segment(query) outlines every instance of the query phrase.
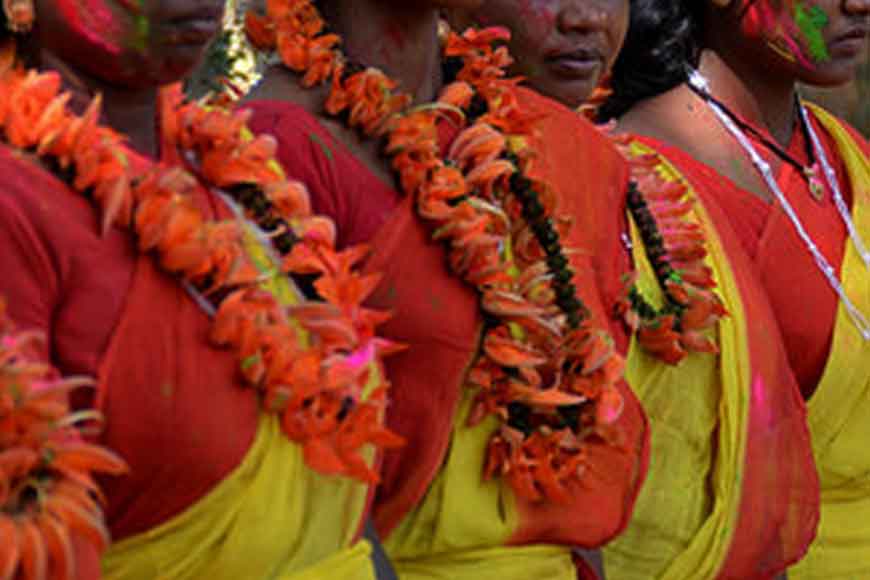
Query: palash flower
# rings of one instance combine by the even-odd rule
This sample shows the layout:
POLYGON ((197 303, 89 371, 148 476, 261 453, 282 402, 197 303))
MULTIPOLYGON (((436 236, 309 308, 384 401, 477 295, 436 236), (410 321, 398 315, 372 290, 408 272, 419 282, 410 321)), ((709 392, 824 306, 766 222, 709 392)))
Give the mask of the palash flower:
MULTIPOLYGON (((308 194, 300 184, 288 181, 272 157, 276 144, 269 137, 255 137, 246 129, 247 114, 205 109, 195 104, 174 103, 175 110, 167 122, 169 140, 185 152, 206 183, 230 191, 240 186, 252 188, 257 197, 247 211, 265 224, 285 224, 277 231, 267 227, 274 236, 292 233, 294 243, 283 265, 289 274, 314 273, 320 278, 314 283, 339 313, 322 324, 293 325, 288 311, 269 293, 255 290, 262 276, 245 249, 245 230, 236 220, 214 221, 205 218, 192 199, 200 182, 184 169, 140 162, 134 174, 122 137, 99 125, 100 101, 96 98, 81 117, 65 109, 68 96, 59 93, 59 77, 53 73, 24 72, 15 67, 10 45, 0 55, 0 119, 3 136, 11 146, 33 149, 71 172, 70 186, 90 197, 101 212, 103 232, 112 227, 131 229, 140 251, 153 253, 163 269, 192 283, 201 293, 218 301, 212 339, 219 345, 236 351, 243 377, 273 403, 281 390, 267 379, 280 374, 286 361, 302 352, 319 365, 317 375, 324 383, 303 400, 321 409, 333 409, 329 391, 341 384, 343 405, 331 420, 336 431, 357 416, 350 411, 366 404, 361 395, 368 378, 368 365, 377 365, 380 358, 396 350, 396 346, 377 337, 374 328, 385 320, 385 315, 361 307, 378 277, 357 275, 355 268, 366 252, 358 249, 335 252, 335 225, 327 218, 311 215, 308 194), (297 336, 297 329, 305 328, 306 337, 297 336)), ((371 479, 372 473, 361 473, 357 448, 344 446, 340 455, 346 463, 343 474, 371 479)), ((295 430, 287 436, 299 435, 304 446, 307 432, 295 430)), ((283 383, 294 398, 296 385, 283 383)), ((332 436, 324 438, 337 446, 339 441, 332 436)), ((367 413, 359 420, 372 421, 367 413)))
POLYGON ((612 136, 614 142, 630 162, 632 178, 637 186, 635 192, 643 204, 633 211, 647 212, 639 226, 649 256, 658 256, 651 263, 661 270, 656 273, 668 303, 662 310, 647 304, 635 285, 636 275, 625 280, 625 295, 617 306, 617 314, 621 315, 629 328, 636 330, 639 342, 649 353, 670 364, 679 364, 690 352, 717 353, 718 347, 708 334, 727 313, 719 297, 714 291, 716 285, 711 268, 705 262, 707 256, 706 237, 701 224, 693 221, 694 194, 685 183, 663 177, 669 174, 662 160, 656 153, 636 154, 631 149, 631 136, 612 136), (654 236, 648 231, 649 225, 641 225, 643 220, 652 221, 655 227, 654 236))
POLYGON ((32 580, 48 578, 74 578, 76 564, 72 546, 74 537, 90 541, 101 551, 109 542, 102 514, 103 497, 93 478, 97 474, 121 475, 126 469, 124 461, 105 448, 82 441, 78 429, 81 418, 70 412, 68 397, 72 391, 92 385, 90 380, 82 378, 61 379, 39 359, 45 347, 39 334, 17 332, 7 316, 4 302, 0 301, 0 538, 0 577, 32 580))
MULTIPOLYGON (((443 241, 451 271, 480 291, 481 307, 492 319, 483 338, 482 352, 467 375, 478 392, 469 419, 473 424, 493 414, 503 423, 490 442, 485 476, 503 476, 518 493, 535 500, 566 501, 565 485, 582 480, 585 438, 595 436, 601 441, 618 441, 618 429, 612 427, 622 412, 622 397, 612 385, 621 378, 623 363, 608 341, 588 326, 559 240, 572 221, 558 217, 557 194, 548 184, 524 177, 535 155, 531 145, 535 119, 521 109, 513 89, 519 79, 506 79, 505 67, 512 62, 506 48, 492 45, 510 38, 506 30, 494 28, 447 37, 444 56, 462 61, 456 81, 448 84, 433 105, 410 108, 411 96, 397 91, 397 83, 376 69, 340 64, 329 78, 317 72, 318 39, 323 39, 331 49, 339 43, 321 31, 322 21, 310 1, 283 1, 284 13, 304 12, 307 21, 319 23, 306 29, 304 21, 275 17, 269 22, 256 21, 248 30, 254 41, 272 26, 289 43, 278 52, 287 67, 301 76, 301 85, 329 81, 325 110, 369 138, 383 138, 384 148, 404 193, 414 196, 418 212, 431 226, 433 240, 443 241), (458 126, 458 134, 445 156, 440 149, 438 124, 441 119, 458 126)), ((349 348, 361 332, 337 315, 347 309, 302 313, 303 325, 327 324, 334 339, 349 348)), ((345 288, 353 294, 340 299, 328 272, 322 272, 320 291, 332 302, 357 301, 369 293, 378 280, 359 278, 345 288)), ((321 272, 317 246, 297 246, 285 259, 285 267, 307 272, 321 272)), ((319 455, 325 469, 339 468, 341 450, 327 438, 310 438, 310 455, 319 455)), ((340 363, 332 394, 342 394, 344 382, 354 381, 354 366, 340 363)), ((323 426, 328 424, 341 399, 319 398, 323 426)), ((307 422, 299 419, 316 407, 296 405, 284 419, 301 429, 307 422)), ((346 62, 337 47, 330 62, 346 62)), ((364 346, 354 350, 357 357, 369 352, 364 346)))

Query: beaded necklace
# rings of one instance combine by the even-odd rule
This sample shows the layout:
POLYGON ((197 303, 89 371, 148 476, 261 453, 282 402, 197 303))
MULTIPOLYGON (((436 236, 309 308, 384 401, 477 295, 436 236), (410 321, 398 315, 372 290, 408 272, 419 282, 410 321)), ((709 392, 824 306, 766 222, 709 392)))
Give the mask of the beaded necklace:
POLYGON ((662 159, 655 153, 639 155, 632 151, 630 135, 613 135, 612 140, 630 163, 631 175, 626 204, 665 299, 663 306, 657 308, 643 294, 636 284, 636 275, 627 278, 624 298, 617 304, 616 312, 636 334, 638 342, 648 353, 670 364, 678 364, 691 352, 718 353, 717 345, 704 332, 715 327, 726 312, 720 298, 714 291, 716 285, 712 270, 704 262, 708 254, 705 236, 700 225, 690 219, 696 200, 686 183, 665 181, 659 174, 662 159))
POLYGON ((503 476, 517 493, 533 500, 568 501, 568 483, 583 479, 586 438, 609 437, 624 403, 614 384, 621 379, 623 364, 607 335, 591 326, 585 306, 578 297, 554 215, 556 196, 547 185, 524 174, 533 155, 528 138, 533 120, 523 114, 512 91, 513 81, 506 79, 504 69, 511 61, 506 49, 492 44, 507 39, 506 30, 489 29, 449 35, 444 45, 445 66, 456 74, 432 106, 410 108, 411 96, 396 91, 397 83, 378 70, 349 62, 339 49, 340 37, 326 32, 326 24, 309 0, 277 0, 269 4, 266 15, 246 14, 248 36, 261 51, 277 51, 284 65, 299 76, 302 87, 331 83, 324 110, 368 138, 380 137, 402 192, 415 197, 419 214, 448 249, 448 261, 455 274, 477 289, 486 322, 482 350, 468 377, 477 394, 470 420, 473 424, 492 414, 501 424, 490 441, 485 476, 503 476), (436 123, 446 116, 461 128, 446 157, 440 154, 436 123))

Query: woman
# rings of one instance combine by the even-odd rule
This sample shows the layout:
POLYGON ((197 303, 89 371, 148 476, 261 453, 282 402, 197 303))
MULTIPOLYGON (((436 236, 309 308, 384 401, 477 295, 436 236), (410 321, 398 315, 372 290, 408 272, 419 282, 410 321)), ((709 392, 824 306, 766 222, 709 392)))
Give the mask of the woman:
MULTIPOLYGON (((311 188, 314 206, 337 220, 344 244, 368 242, 375 251, 366 266, 384 273, 370 303, 389 307, 395 316, 384 327, 386 335, 408 347, 386 365, 392 388, 389 423, 407 442, 402 451, 386 454, 374 511, 375 523, 402 578, 576 578, 571 547, 600 545, 617 533, 627 519, 644 468, 645 428, 640 408, 618 379, 620 364, 607 338, 594 327, 604 323, 594 276, 582 247, 570 253, 561 248, 582 246, 592 234, 581 223, 570 229, 561 214, 580 215, 581 200, 558 195, 540 179, 549 176, 550 159, 534 154, 540 144, 529 131, 545 118, 550 130, 576 115, 503 79, 506 53, 489 45, 503 33, 488 29, 446 39, 443 64, 438 34, 438 8, 469 8, 474 2, 388 2, 355 0, 318 2, 324 21, 311 2, 271 2, 265 15, 248 15, 248 34, 259 48, 278 51, 283 67, 272 67, 249 103, 254 129, 277 136, 280 161, 311 188), (550 331, 569 339, 558 346, 543 339, 540 313, 550 331), (532 280, 536 271, 544 277, 524 290, 514 285, 516 280, 532 280)), ((604 138, 587 125, 586 157, 601 170, 589 173, 589 187, 602 191, 624 185, 625 167, 604 138)))
MULTIPOLYGON (((775 326, 760 285, 749 274, 748 261, 725 216, 697 192, 677 186, 678 174, 645 151, 618 140, 633 160, 633 178, 641 189, 605 201, 598 208, 596 256, 603 288, 615 288, 611 280, 625 276, 631 268, 627 253, 615 241, 625 237, 639 277, 626 296, 618 291, 607 296, 636 331, 629 351, 627 379, 644 404, 653 424, 650 477, 640 495, 633 520, 625 534, 606 549, 606 572, 614 578, 726 578, 770 577, 802 554, 814 531, 816 487, 811 464, 803 410, 777 335, 766 330, 775 326), (695 313, 722 303, 729 316, 711 316, 697 328, 699 316, 682 313, 680 294, 696 294, 695 313), (631 229, 619 219, 616 209, 629 210, 631 229), (781 470, 768 470, 763 466, 781 461, 781 470), (777 497, 777 501, 758 501, 768 495, 777 497), (673 315, 681 316, 678 325, 673 324, 673 315)), ((490 1, 471 14, 477 19, 516 27, 518 34, 512 41, 525 47, 516 69, 541 71, 550 47, 559 42, 604 42, 613 35, 591 27, 564 28, 572 12, 576 23, 584 13, 586 23, 621 23, 627 7, 588 2, 541 2, 532 10, 527 3, 490 1)), ((590 88, 563 82, 562 102, 573 105, 587 96, 590 88)), ((527 82, 538 91, 554 91, 547 76, 531 74, 527 82)), ((566 149, 564 165, 571 167, 571 144, 565 145, 565 132, 549 149, 566 149)))
MULTIPOLYGON (((654 0, 636 3, 629 43, 617 64, 612 83, 615 93, 602 113, 619 117, 620 129, 638 135, 634 147, 653 150, 727 220, 750 259, 747 265, 763 286, 780 329, 791 366, 804 397, 809 400, 809 423, 821 489, 821 520, 817 537, 805 559, 789 571, 789 578, 852 578, 868 576, 866 513, 870 500, 865 492, 867 469, 859 445, 865 424, 868 348, 868 278, 867 261, 868 146, 864 139, 839 120, 797 98, 797 83, 831 86, 849 81, 865 53, 870 2, 860 1, 773 2, 769 0, 672 3, 654 0), (794 315, 798 306, 811 305, 812 316, 794 315)), ((614 547, 613 560, 624 562, 642 548, 639 541, 614 547)))
POLYGON ((503 26, 511 31, 509 49, 515 60, 511 72, 525 79, 526 83, 538 92, 571 108, 577 108, 587 102, 612 68, 625 38, 629 21, 629 0, 611 0, 591 2, 587 0, 547 0, 527 1, 505 0, 484 0, 477 8, 470 10, 452 10, 448 16, 456 28, 461 30, 471 22, 481 26, 503 26))
MULTIPOLYGON (((359 307, 371 280, 355 272, 356 251, 333 252, 333 222, 311 214, 305 189, 286 180, 271 156, 275 144, 266 138, 252 139, 242 116, 180 103, 177 82, 190 71, 221 24, 224 1, 69 2, 65 0, 6 1, 4 22, 15 34, 14 44, 6 33, 2 63, 2 164, 0 291, 18 328, 46 335, 48 360, 61 374, 97 377, 94 391, 73 390, 69 399, 76 412, 52 427, 84 426, 87 435, 98 412, 105 420, 99 444, 117 453, 128 464, 125 475, 109 450, 56 447, 73 436, 66 430, 46 442, 41 417, 64 414, 67 402, 44 397, 69 393, 76 383, 23 398, 4 372, 0 493, 0 575, 4 578, 325 578, 374 579, 367 543, 357 541, 374 475, 374 448, 396 444, 396 438, 380 425, 384 394, 378 358, 392 346, 372 333, 382 314, 359 307), (307 301, 282 272, 305 276, 325 301, 307 301), (95 483, 90 474, 104 470, 118 475, 95 483), (18 415, 9 413, 9 405, 25 405, 18 415), (94 498, 105 499, 104 513, 94 498)), ((19 359, 4 355, 4 366, 19 359)))

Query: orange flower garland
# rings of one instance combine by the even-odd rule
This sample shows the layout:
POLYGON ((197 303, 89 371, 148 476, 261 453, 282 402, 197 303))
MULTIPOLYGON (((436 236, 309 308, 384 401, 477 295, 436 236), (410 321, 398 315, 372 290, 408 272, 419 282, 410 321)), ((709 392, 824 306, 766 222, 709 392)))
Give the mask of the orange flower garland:
MULTIPOLYGON (((38 156, 75 190, 89 198, 101 212, 103 231, 115 226, 130 231, 142 252, 151 252, 165 271, 181 278, 215 306, 212 342, 235 351, 244 381, 262 395, 265 409, 280 416, 285 435, 302 446, 307 464, 316 471, 374 482, 377 478, 360 453, 364 446, 391 447, 401 440, 382 426, 387 384, 381 383, 367 400, 361 400, 371 366, 397 347, 375 335, 375 328, 386 316, 361 305, 377 282, 377 276, 360 276, 354 266, 367 253, 363 247, 334 251, 335 228, 329 219, 312 215, 305 187, 285 179, 273 157, 275 142, 268 137, 250 137, 243 114, 204 109, 195 104, 180 105, 171 123, 174 141, 202 176, 200 180, 183 168, 150 163, 134 171, 122 137, 99 124, 100 98, 95 99, 82 117, 69 112, 58 74, 25 71, 16 66, 14 51, 9 44, 0 55, 0 134, 9 146, 38 156), (209 221, 197 208, 192 195, 201 182, 239 197, 256 225, 271 238, 278 254, 284 255, 282 270, 288 274, 316 275, 315 287, 324 301, 305 301, 286 309, 261 284, 263 275, 245 249, 245 226, 237 220, 209 221), (303 340, 294 323, 308 331, 303 340)), ((93 447, 71 447, 69 458, 49 427, 67 413, 61 402, 69 389, 60 384, 41 394, 9 380, 0 384, 0 522, 2 537, 21 510, 20 479, 38 467, 39 484, 64 491, 66 500, 53 514, 64 526, 47 519, 40 539, 31 523, 21 534, 22 550, 16 553, 12 543, 0 545, 0 578, 13 577, 18 564, 24 578, 40 578, 41 548, 49 545, 53 570, 65 570, 68 553, 64 535, 77 530, 103 548, 107 539, 90 492, 98 493, 88 471, 119 471, 121 463, 93 447), (14 423, 19 417, 37 426, 24 431, 14 423)), ((45 370, 23 361, 20 347, 9 341, 0 344, 0 372, 19 370, 30 383, 45 382, 45 370)), ((57 429, 58 436, 68 437, 68 430, 57 429)))
POLYGON ((692 352, 718 353, 718 348, 703 332, 714 327, 726 312, 720 298, 713 290, 716 286, 712 271, 705 263, 707 252, 704 235, 700 225, 687 219, 696 201, 689 196, 689 188, 683 183, 666 181, 657 174, 662 161, 657 154, 637 155, 630 151, 631 137, 614 135, 613 140, 630 163, 633 182, 629 190, 627 202, 644 243, 646 251, 666 298, 666 305, 659 310, 647 302, 634 283, 634 278, 629 279, 624 299, 617 305, 617 312, 637 335, 639 343, 651 354, 670 364, 677 364, 692 352))
POLYGON ((555 212, 556 197, 547 184, 527 178, 524 173, 534 153, 526 143, 533 121, 519 108, 504 70, 511 61, 505 47, 493 48, 493 43, 508 37, 506 30, 489 29, 448 36, 444 55, 458 70, 455 81, 446 86, 434 106, 409 109, 410 96, 395 92, 397 84, 379 70, 349 64, 338 48, 341 39, 325 32, 325 23, 309 0, 269 0, 265 17, 250 12, 245 16, 249 37, 260 50, 275 50, 289 69, 300 75, 303 87, 330 82, 326 111, 369 137, 381 137, 402 190, 416 199, 419 215, 433 226, 433 238, 445 242, 452 271, 478 290, 487 323, 482 352, 468 375, 478 395, 470 420, 475 423, 492 414, 502 422, 489 445, 485 476, 502 475, 517 493, 534 500, 565 501, 569 498, 568 483, 582 479, 585 465, 584 445, 590 437, 613 440, 613 425, 622 411, 622 399, 614 384, 622 377, 623 363, 606 334, 590 326, 571 280, 573 276, 559 242, 555 212), (445 158, 440 154, 436 123, 446 115, 462 128, 445 158))
POLYGON ((126 470, 123 460, 104 448, 82 442, 78 425, 93 417, 87 413, 71 414, 68 402, 69 393, 92 383, 85 379, 61 379, 46 365, 41 362, 40 354, 44 349, 41 336, 34 333, 17 332, 7 316, 5 303, 0 300, 0 540, 0 578, 15 578, 17 569, 23 579, 45 578, 70 579, 75 578, 75 561, 72 545, 72 535, 81 535, 102 550, 110 541, 103 521, 99 489, 93 478, 97 473, 120 474, 126 470))

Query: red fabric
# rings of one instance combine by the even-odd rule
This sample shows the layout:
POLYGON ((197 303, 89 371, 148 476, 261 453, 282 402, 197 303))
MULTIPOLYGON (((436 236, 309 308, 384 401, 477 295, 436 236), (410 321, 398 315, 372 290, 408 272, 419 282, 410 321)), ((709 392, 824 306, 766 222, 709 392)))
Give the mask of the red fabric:
MULTIPOLYGON (((339 231, 351 232, 344 241, 369 241, 375 251, 366 268, 382 273, 383 279, 370 304, 391 309, 396 316, 382 328, 386 336, 411 346, 407 351, 386 361, 386 369, 392 384, 389 425, 407 439, 405 448, 386 455, 374 515, 380 533, 387 534, 422 499, 444 459, 465 373, 478 348, 481 321, 476 292, 448 272, 441 244, 431 242, 428 227, 417 217, 410 199, 402 199, 398 205, 385 201, 399 199, 397 193, 385 193, 383 184, 369 172, 309 114, 296 105, 266 101, 246 104, 255 112, 250 124, 255 132, 270 132, 279 140, 279 158, 289 175, 303 180, 308 185, 315 207, 336 219, 339 231), (368 239, 359 235, 363 232, 372 232, 368 239)), ((645 470, 646 424, 638 404, 628 389, 622 390, 626 398, 624 450, 597 446, 590 451, 595 468, 590 470, 607 476, 589 478, 587 489, 577 490, 576 502, 567 506, 542 506, 520 502, 521 524, 510 543, 520 544, 543 542, 593 546, 615 534, 627 521, 638 484, 645 470)), ((605 320, 588 252, 577 255, 578 287, 600 321, 605 320)), ((595 229, 585 222, 569 245, 582 245, 595 229)))
POLYGON ((802 558, 814 538, 819 516, 819 488, 806 419, 806 411, 781 341, 781 335, 773 322, 775 314, 765 296, 765 288, 759 284, 747 255, 741 251, 739 238, 729 226, 729 213, 718 206, 713 197, 716 188, 699 193, 728 255, 733 274, 740 289, 747 325, 751 375, 750 398, 744 466, 742 473, 742 496, 731 546, 719 575, 721 580, 743 580, 747 578, 771 578, 802 558))
MULTIPOLYGON (((785 312, 770 301, 770 281, 776 279, 759 271, 758 260, 766 253, 767 231, 758 239, 758 225, 767 214, 777 212, 751 193, 742 191, 707 166, 699 163, 682 151, 652 139, 639 138, 665 156, 688 180, 702 201, 714 224, 741 292, 750 348, 751 375, 748 435, 744 464, 742 497, 731 547, 719 577, 723 579, 771 578, 803 556, 814 536, 818 519, 819 488, 806 421, 806 412, 788 356, 784 346, 779 328, 785 312), (753 212, 745 216, 740 211, 753 212)), ((771 262, 781 270, 789 270, 796 261, 795 250, 771 262)), ((805 298, 796 312, 805 312, 808 318, 816 315, 805 298)), ((793 327, 786 323, 785 331, 793 327)))
MULTIPOLYGON (((86 200, 32 162, 3 148, 0 152, 0 237, 5 251, 0 252, 0 294, 8 297, 10 314, 21 327, 37 329, 49 336, 50 360, 63 374, 100 374, 106 424, 102 442, 120 453, 132 468, 128 476, 103 482, 108 499, 107 518, 114 539, 118 540, 160 524, 189 506, 229 473, 243 459, 255 432, 257 417, 256 396, 239 388, 234 380, 234 357, 206 346, 208 319, 189 299, 175 280, 155 273, 144 292, 140 286, 144 270, 152 268, 149 258, 137 259, 128 235, 115 229, 101 239, 94 211, 86 200), (107 363, 103 356, 112 343, 113 359, 107 363)), ((78 406, 90 406, 92 397, 78 399, 78 406)))
POLYGON ((375 520, 381 534, 387 534, 401 518, 419 502, 441 464, 447 447, 463 378, 478 344, 481 321, 475 291, 448 273, 441 244, 431 243, 429 233, 413 211, 411 201, 385 185, 324 128, 317 119, 298 106, 283 101, 247 102, 245 107, 253 110, 250 126, 255 133, 267 132, 279 139, 278 158, 289 175, 306 183, 316 210, 335 219, 342 245, 369 242, 376 251, 366 267, 382 274, 384 279, 370 301, 373 306, 391 309, 395 317, 382 327, 381 334, 410 346, 408 350, 385 360, 386 372, 391 382, 391 405, 388 415, 389 426, 404 437, 407 445, 399 452, 384 455, 375 520))
MULTIPOLYGON (((573 250, 570 261, 575 273, 573 281, 596 326, 613 330, 620 344, 627 343, 622 325, 615 321, 604 305, 614 305, 622 287, 620 267, 628 263, 618 234, 613 235, 624 221, 624 196, 628 172, 625 161, 605 136, 575 113, 552 100, 527 89, 518 89, 517 95, 524 110, 541 118, 536 125, 538 158, 531 175, 552 184, 560 195, 558 214, 572 217, 574 221, 570 236, 562 241, 564 246, 573 250)), ((583 482, 572 491, 572 501, 566 504, 532 503, 518 497, 517 502, 521 517, 520 527, 510 541, 513 545, 543 542, 560 543, 589 548, 600 546, 620 533, 628 523, 641 484, 645 476, 649 452, 649 432, 646 418, 637 399, 624 382, 618 386, 626 404, 618 424, 623 439, 615 445, 589 445, 589 462, 583 482)))
MULTIPOLYGON (((768 204, 750 192, 743 190, 708 166, 698 162, 682 151, 653 140, 645 140, 672 160, 687 177, 701 189, 709 192, 723 209, 744 247, 753 260, 754 268, 766 290, 782 334, 789 360, 805 399, 813 394, 824 370, 830 348, 836 311, 839 299, 821 272, 791 223, 777 203, 768 204)), ((834 268, 839 272, 845 249, 847 232, 833 202, 825 179, 826 193, 820 204, 811 195, 805 179, 791 165, 783 164, 778 176, 778 182, 812 238, 834 268)), ((845 199, 851 204, 852 190, 833 140, 815 118, 811 117, 814 130, 821 140, 827 156, 834 167, 845 199)), ((806 145, 801 131, 796 131, 788 152, 803 163, 807 160, 806 145)), ((774 158, 760 145, 757 150, 771 162, 774 158)), ((856 135, 866 152, 870 152, 867 142, 856 135)))

